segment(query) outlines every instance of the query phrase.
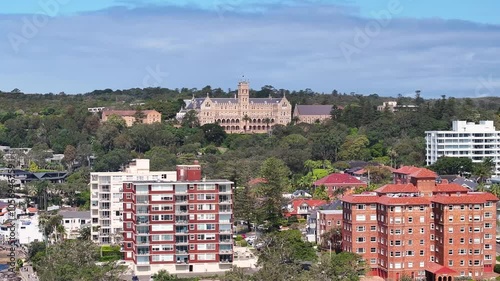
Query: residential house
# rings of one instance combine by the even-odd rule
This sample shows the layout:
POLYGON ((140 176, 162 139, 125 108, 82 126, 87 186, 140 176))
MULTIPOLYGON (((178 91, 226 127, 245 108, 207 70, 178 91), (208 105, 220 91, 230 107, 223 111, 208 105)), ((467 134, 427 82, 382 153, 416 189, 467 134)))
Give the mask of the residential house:
POLYGON ((296 198, 291 200, 291 202, 287 205, 285 214, 283 214, 287 217, 291 217, 294 216, 298 218, 307 219, 310 214, 314 210, 318 207, 327 203, 327 201, 325 200, 308 199, 302 198, 296 198))
POLYGON ((367 183, 360 180, 346 173, 333 173, 329 175, 318 180, 314 184, 315 188, 322 186, 325 187, 329 197, 333 198, 336 196, 341 196, 352 193, 353 190, 358 187, 366 187, 367 183))
POLYGON ((91 227, 91 218, 90 211, 60 211, 59 213, 62 217, 62 225, 64 226, 65 230, 66 239, 75 239, 79 237, 81 229, 87 227, 91 227))

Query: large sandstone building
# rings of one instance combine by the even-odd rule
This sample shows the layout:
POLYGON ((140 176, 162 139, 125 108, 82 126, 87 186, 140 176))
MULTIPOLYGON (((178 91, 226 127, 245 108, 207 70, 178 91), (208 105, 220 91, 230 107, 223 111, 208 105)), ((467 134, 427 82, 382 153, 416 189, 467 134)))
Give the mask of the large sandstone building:
MULTIPOLYGON (((125 121, 127 127, 129 127, 136 123, 136 118, 140 113, 135 110, 103 110, 102 113, 102 122, 106 122, 109 118, 109 117, 113 115, 117 116, 121 118, 125 121)), ((147 124, 151 124, 161 122, 161 113, 155 110, 142 110, 143 119, 137 122, 147 124)))
POLYGON ((212 123, 217 123, 223 127, 228 133, 265 133, 274 125, 286 125, 291 122, 292 106, 285 96, 281 98, 249 98, 249 92, 250 90, 248 81, 241 81, 238 85, 238 94, 233 98, 212 98, 208 96, 204 98, 196 98, 186 101, 186 107, 177 114, 177 119, 182 119, 185 114, 192 109, 196 111, 201 125, 212 123))

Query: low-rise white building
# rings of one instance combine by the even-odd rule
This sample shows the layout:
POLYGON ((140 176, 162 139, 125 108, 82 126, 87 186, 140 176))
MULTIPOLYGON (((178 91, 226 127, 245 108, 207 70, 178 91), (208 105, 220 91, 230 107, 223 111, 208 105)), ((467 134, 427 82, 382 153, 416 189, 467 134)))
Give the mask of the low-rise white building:
POLYGON ((64 226, 66 234, 66 239, 74 239, 78 238, 81 229, 85 227, 91 227, 91 220, 90 211, 60 211, 59 213, 62 217, 62 225, 64 226))

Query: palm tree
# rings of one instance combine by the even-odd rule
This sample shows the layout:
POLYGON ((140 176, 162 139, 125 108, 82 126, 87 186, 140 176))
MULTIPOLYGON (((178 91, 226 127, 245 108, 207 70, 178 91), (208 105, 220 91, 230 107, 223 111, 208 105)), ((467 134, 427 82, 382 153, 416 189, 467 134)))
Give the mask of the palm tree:
POLYGON ((56 227, 56 236, 59 236, 60 240, 60 241, 64 241, 65 236, 67 235, 66 230, 64 226, 65 225, 59 224, 56 227))
POLYGON ((492 176, 493 172, 494 163, 492 158, 491 157, 487 157, 486 159, 485 157, 481 163, 477 163, 474 167, 474 173, 478 178, 478 182, 483 184, 486 180, 492 176))
POLYGON ((91 228, 88 226, 80 229, 78 239, 88 241, 86 240, 90 240, 91 236, 91 228))
POLYGON ((245 130, 244 131, 246 132, 248 128, 248 121, 252 120, 251 119, 248 115, 245 114, 243 118, 242 119, 244 122, 245 120, 245 127, 244 125, 245 130))
POLYGON ((266 123, 266 129, 269 129, 269 124, 271 123, 271 119, 269 118, 265 118, 264 117, 263 122, 266 123))
POLYGON ((498 197, 500 197, 500 184, 494 184, 490 186, 489 191, 491 193, 498 197))

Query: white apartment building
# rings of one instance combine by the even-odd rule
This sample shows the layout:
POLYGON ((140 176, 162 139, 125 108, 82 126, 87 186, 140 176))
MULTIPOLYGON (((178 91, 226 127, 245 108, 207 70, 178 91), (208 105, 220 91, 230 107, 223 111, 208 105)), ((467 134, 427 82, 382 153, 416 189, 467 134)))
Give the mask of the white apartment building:
POLYGON ((96 243, 103 245, 120 243, 123 237, 123 183, 133 181, 150 181, 154 180, 171 181, 177 181, 176 171, 150 171, 149 159, 134 159, 124 171, 120 172, 97 172, 91 173, 90 189, 91 191, 91 206, 92 240, 96 243))
POLYGON ((453 126, 452 131, 426 131, 426 162, 428 166, 435 163, 439 157, 443 156, 450 157, 466 157, 471 158, 473 162, 477 163, 482 161, 485 157, 491 157, 495 163, 494 176, 500 176, 500 131, 496 131, 493 121, 480 121, 478 125, 472 122, 460 121, 453 121, 453 126))

